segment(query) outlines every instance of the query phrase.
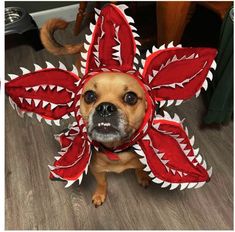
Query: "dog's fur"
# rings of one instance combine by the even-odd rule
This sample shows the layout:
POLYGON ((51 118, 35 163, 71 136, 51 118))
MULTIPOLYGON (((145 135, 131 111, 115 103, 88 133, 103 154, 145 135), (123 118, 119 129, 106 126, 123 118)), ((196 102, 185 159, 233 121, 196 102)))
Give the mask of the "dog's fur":
MULTIPOLYGON (((98 97, 95 103, 91 104, 87 104, 84 100, 84 95, 82 95, 81 102, 81 113, 85 122, 87 123, 87 128, 89 135, 92 139, 97 140, 105 147, 110 149, 127 142, 130 137, 140 126, 144 117, 146 108, 146 104, 144 92, 137 81, 125 74, 117 73, 104 73, 92 78, 84 87, 83 94, 88 90, 92 90, 96 93, 98 97), (118 114, 116 118, 117 128, 115 128, 120 132, 116 134, 101 135, 103 134, 92 133, 93 127, 93 117, 96 107, 103 102, 109 102, 115 105, 118 110, 118 114), (132 91, 136 93, 138 97, 138 100, 136 104, 132 106, 128 105, 123 102, 123 96, 127 91, 132 91)), ((102 204, 105 200, 107 192, 106 172, 113 172, 120 173, 128 169, 135 169, 138 183, 145 187, 149 186, 150 180, 147 174, 143 170, 143 164, 141 164, 136 153, 132 151, 125 151, 118 153, 119 160, 110 160, 103 152, 94 152, 90 166, 91 171, 95 177, 98 185, 96 190, 92 198, 92 202, 96 207, 102 204)), ((80 52, 82 48, 82 44, 74 45, 60 45, 55 39, 53 35, 56 30, 61 29, 63 30, 67 27, 68 23, 60 19, 51 19, 44 24, 41 30, 41 40, 46 49, 55 55, 75 54, 80 52)))
MULTIPOLYGON (((115 73, 102 73, 95 76, 88 81, 84 88, 81 100, 80 107, 82 116, 87 125, 88 134, 92 139, 97 140, 97 138, 102 145, 107 148, 113 148, 127 142, 131 135, 138 130, 143 120, 147 106, 146 105, 145 95, 143 90, 137 81, 126 74, 113 72, 115 73), (120 136, 113 136, 113 139, 107 141, 105 136, 102 142, 102 134, 94 138, 95 134, 89 133, 94 126, 93 123, 93 117, 96 107, 102 102, 108 102, 114 104, 117 108, 118 115, 115 120, 118 121, 118 129, 120 132, 120 136), (130 91, 135 92, 138 98, 137 104, 131 105, 126 104, 123 100, 123 96, 130 91), (97 96, 97 100, 91 104, 87 104, 84 100, 84 95, 89 89, 95 92, 97 96)), ((103 152, 95 152, 92 158, 90 169, 97 181, 98 185, 96 190, 92 198, 93 203, 97 206, 101 205, 105 199, 107 190, 106 173, 109 172, 114 172, 119 173, 124 171, 127 169, 135 169, 138 182, 145 187, 149 186, 150 180, 147 174, 142 170, 143 166, 140 162, 136 153, 129 151, 117 153, 120 159, 116 161, 110 160, 103 152)), ((112 119, 111 125, 115 124, 114 119, 112 119)), ((107 135, 112 138, 111 134, 107 135)))
POLYGON ((82 49, 83 48, 83 44, 77 44, 71 45, 73 44, 67 44, 63 45, 56 41, 55 37, 54 39, 54 34, 56 30, 65 30, 67 27, 69 23, 61 19, 54 18, 56 19, 51 19, 45 22, 42 27, 40 32, 40 36, 42 43, 46 49, 50 52, 55 55, 62 55, 75 54, 79 53, 82 49))

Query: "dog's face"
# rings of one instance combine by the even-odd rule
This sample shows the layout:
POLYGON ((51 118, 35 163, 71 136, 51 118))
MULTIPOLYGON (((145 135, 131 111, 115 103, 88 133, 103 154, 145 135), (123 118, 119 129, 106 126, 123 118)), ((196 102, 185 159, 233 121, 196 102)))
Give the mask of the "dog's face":
POLYGON ((138 82, 127 74, 116 72, 110 72, 108 73, 102 73, 93 77, 85 84, 80 102, 80 108, 83 119, 86 122, 88 134, 92 140, 99 142, 108 147, 112 147, 120 145, 128 140, 135 131, 138 130, 143 120, 147 106, 144 91, 138 82))

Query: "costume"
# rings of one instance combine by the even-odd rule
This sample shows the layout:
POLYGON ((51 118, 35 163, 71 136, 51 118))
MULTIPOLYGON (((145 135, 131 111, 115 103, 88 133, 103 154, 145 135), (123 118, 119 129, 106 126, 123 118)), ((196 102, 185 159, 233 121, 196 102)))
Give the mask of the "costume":
POLYGON ((136 40, 137 35, 133 19, 125 14, 126 5, 118 5, 108 4, 101 11, 96 9, 96 24, 89 26, 92 34, 86 37, 88 44, 83 45, 88 53, 82 53, 83 61, 81 71, 84 77, 80 78, 75 67, 69 72, 61 62, 59 69, 46 62, 48 67, 42 69, 36 64, 34 73, 22 67, 23 75, 19 76, 13 74, 9 74, 11 81, 6 84, 6 92, 9 96, 10 103, 21 116, 25 113, 32 117, 34 112, 39 121, 43 119, 49 124, 59 125, 60 118, 67 119, 71 115, 75 116, 76 120, 69 128, 67 132, 55 136, 62 147, 53 166, 49 166, 52 178, 59 178, 67 181, 66 188, 77 180, 81 183, 84 173, 87 173, 92 154, 91 145, 95 150, 99 149, 99 143, 92 141, 87 134, 86 127, 79 110, 80 106, 80 97, 84 86, 89 79, 102 72, 123 72, 136 79, 145 92, 146 100, 148 105, 145 117, 139 129, 131 138, 129 142, 119 147, 113 148, 113 152, 119 152, 131 146, 140 157, 140 161, 145 165, 144 171, 148 172, 153 182, 158 183, 163 187, 170 186, 170 190, 180 186, 180 189, 189 188, 199 188, 209 180, 213 169, 207 170, 206 163, 198 153, 199 149, 193 149, 194 137, 189 140, 187 128, 183 128, 182 122, 176 114, 172 118, 166 111, 163 116, 155 114, 156 104, 169 106, 174 103, 178 105, 183 101, 200 94, 201 88, 207 89, 207 79, 212 79, 210 68, 215 68, 214 59, 217 53, 215 49, 207 48, 183 48, 179 45, 174 47, 172 42, 166 48, 163 44, 160 48, 153 47, 151 52, 147 51, 146 58, 141 61, 143 68, 137 69, 134 65, 139 63, 136 56, 140 55, 138 48, 141 44, 136 40))

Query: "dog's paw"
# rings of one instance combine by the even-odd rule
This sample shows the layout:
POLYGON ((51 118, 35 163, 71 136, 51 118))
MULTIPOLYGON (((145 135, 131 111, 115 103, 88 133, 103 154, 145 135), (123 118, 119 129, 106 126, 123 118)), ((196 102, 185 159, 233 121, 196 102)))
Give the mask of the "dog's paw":
POLYGON ((147 173, 142 170, 136 170, 136 175, 138 183, 143 187, 146 188, 150 185, 151 181, 151 179, 148 175, 147 173))
POLYGON ((92 202, 95 206, 96 207, 100 206, 104 203, 106 196, 106 194, 97 192, 95 192, 92 198, 92 202))

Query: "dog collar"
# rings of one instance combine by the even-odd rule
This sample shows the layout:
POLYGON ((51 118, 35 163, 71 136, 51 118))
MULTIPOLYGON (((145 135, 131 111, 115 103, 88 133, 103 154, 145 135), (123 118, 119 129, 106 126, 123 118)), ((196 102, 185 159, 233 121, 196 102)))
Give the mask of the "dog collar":
POLYGON ((118 5, 108 4, 101 11, 96 9, 96 25, 90 24, 92 34, 85 37, 88 43, 83 44, 87 52, 80 55, 85 60, 82 64, 81 72, 85 78, 80 78, 74 65, 72 71, 68 71, 61 62, 58 69, 48 62, 46 68, 42 68, 36 65, 33 72, 21 67, 22 75, 9 74, 11 81, 6 84, 6 92, 9 96, 10 103, 20 116, 26 114, 32 117, 34 113, 39 121, 44 120, 49 124, 59 125, 61 119, 66 119, 73 115, 77 121, 69 126, 69 130, 54 137, 60 143, 61 149, 53 166, 49 166, 52 178, 57 178, 67 181, 66 188, 77 180, 81 183, 84 173, 86 174, 92 156, 91 145, 98 151, 99 145, 89 139, 80 111, 80 98, 85 81, 100 72, 121 72, 126 73, 137 79, 146 90, 146 98, 148 102, 148 109, 141 127, 131 139, 130 143, 121 146, 115 149, 115 153, 132 146, 140 157, 140 162, 144 164, 144 171, 148 172, 153 182, 160 184, 163 188, 169 186, 171 190, 180 186, 180 189, 189 188, 198 188, 204 185, 210 178, 213 169, 207 170, 207 166, 201 155, 198 154, 198 149, 193 149, 194 137, 189 140, 187 127, 183 127, 182 121, 176 114, 172 118, 166 111, 163 116, 155 114, 156 105, 162 107, 165 103, 167 107, 174 103, 178 105, 183 101, 199 95, 202 88, 207 89, 208 84, 207 79, 212 80, 211 68, 215 69, 215 62, 216 50, 211 48, 183 48, 179 45, 175 46, 171 43, 167 46, 163 45, 158 48, 154 46, 151 51, 147 51, 146 56, 139 65, 139 49, 140 43, 135 39, 139 37, 133 24, 134 20, 125 14, 126 5, 118 5))

